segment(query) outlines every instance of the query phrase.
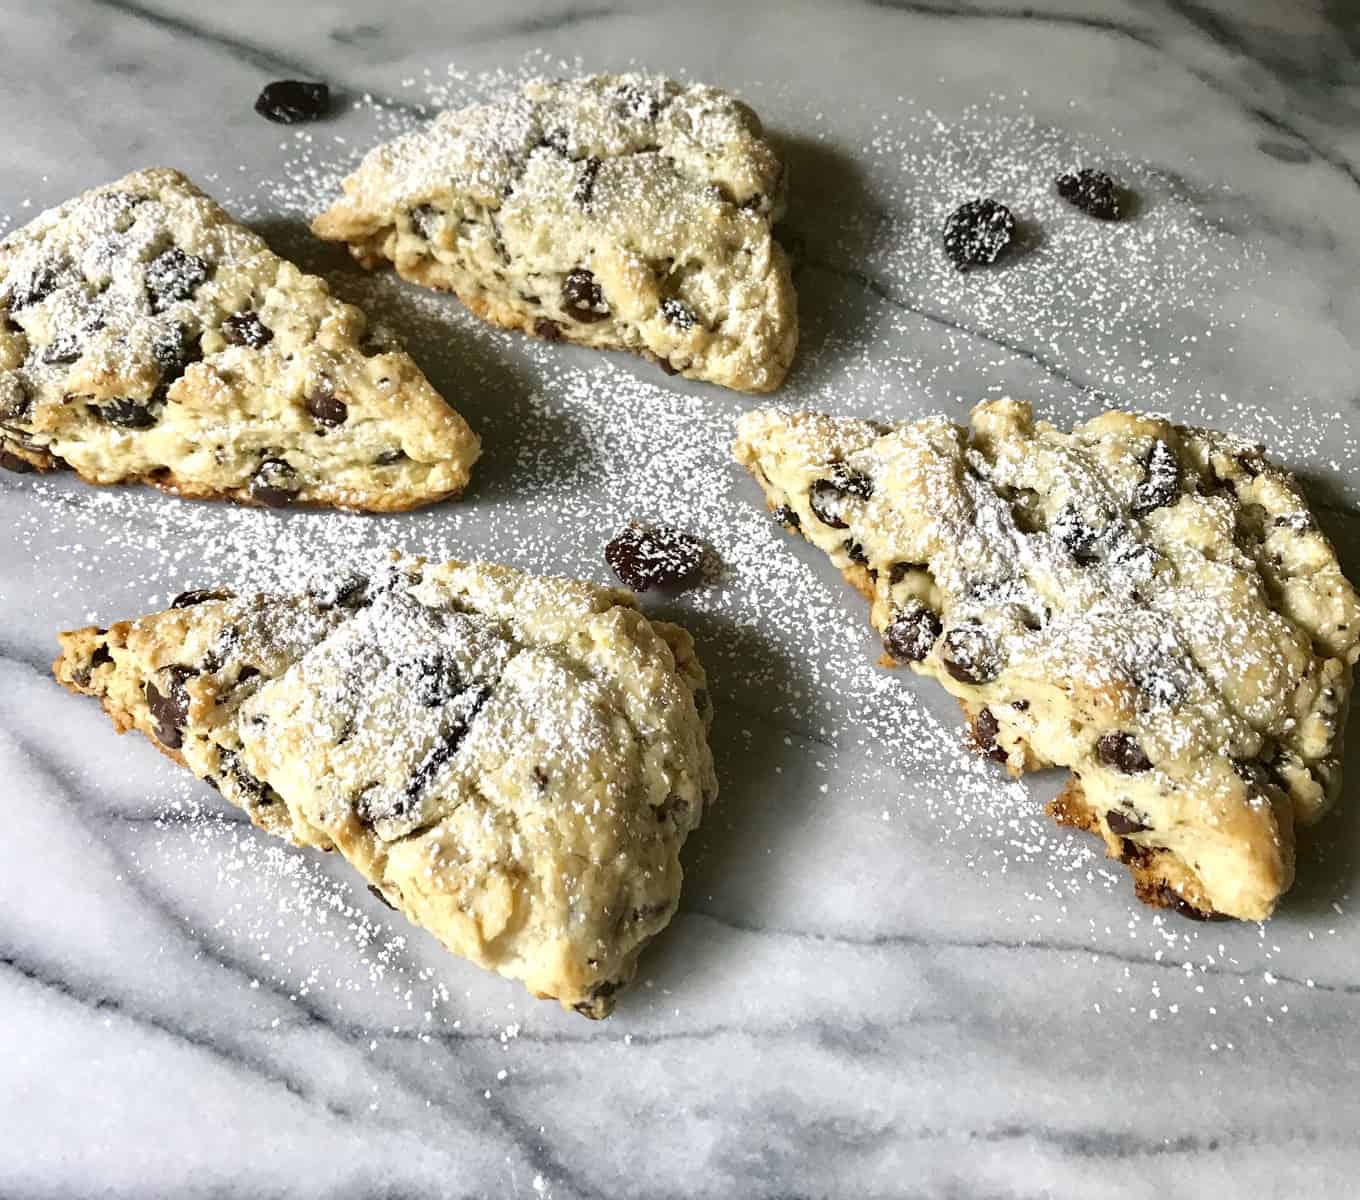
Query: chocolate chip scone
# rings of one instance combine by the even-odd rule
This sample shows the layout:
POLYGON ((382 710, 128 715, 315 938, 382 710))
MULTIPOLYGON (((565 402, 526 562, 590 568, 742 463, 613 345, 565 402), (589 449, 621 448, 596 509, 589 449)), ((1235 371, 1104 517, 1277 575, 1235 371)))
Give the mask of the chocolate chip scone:
POLYGON ((891 427, 811 413, 765 410, 742 417, 735 452, 757 479, 780 520, 824 550, 869 600, 888 664, 905 663, 937 680, 962 703, 980 749, 1019 772, 1057 764, 1074 772, 1067 792, 1049 809, 1058 820, 1100 833, 1110 854, 1130 867, 1140 899, 1193 914, 1265 919, 1293 879, 1294 825, 1317 819, 1339 792, 1342 731, 1360 637, 1358 601, 1294 479, 1254 446, 1231 436, 1125 412, 1109 412, 1066 433, 1034 420, 1025 403, 1003 400, 978 405, 967 429, 938 416, 891 427))
POLYGON ((91 484, 145 482, 188 497, 221 497, 257 504, 299 503, 378 511, 404 510, 461 492, 480 449, 478 439, 395 342, 370 330, 361 311, 334 298, 324 281, 283 260, 178 172, 152 168, 87 192, 0 240, 0 464, 15 470, 71 468, 91 484))
POLYGON ((137 728, 270 831, 301 845, 338 850, 391 905, 457 953, 591 1017, 606 1016, 635 970, 638 954, 676 912, 681 885, 680 848, 717 791, 706 733, 711 716, 703 672, 686 631, 642 615, 631 593, 570 580, 536 577, 497 565, 405 561, 371 578, 355 574, 304 595, 237 598, 225 592, 187 592, 170 610, 131 621, 62 634, 56 677, 73 691, 98 697, 120 730, 137 728))
POLYGON ((372 150, 343 185, 344 195, 312 224, 318 237, 345 242, 366 267, 390 261, 401 275, 422 285, 451 291, 480 317, 503 327, 604 349, 626 349, 654 359, 668 371, 746 391, 765 392, 779 386, 791 362, 797 341, 796 301, 787 258, 770 230, 783 209, 784 172, 753 111, 724 91, 631 73, 563 81, 536 80, 503 99, 441 114, 430 126, 372 150))

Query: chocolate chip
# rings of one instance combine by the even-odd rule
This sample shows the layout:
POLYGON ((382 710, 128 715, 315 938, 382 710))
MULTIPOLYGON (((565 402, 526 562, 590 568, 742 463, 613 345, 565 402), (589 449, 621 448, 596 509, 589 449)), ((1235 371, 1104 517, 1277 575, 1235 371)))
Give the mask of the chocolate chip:
POLYGON ((1105 765, 1125 774, 1141 773, 1151 769, 1152 764, 1135 738, 1126 732, 1118 731, 1102 735, 1096 745, 1097 758, 1105 765))
POLYGON ((587 994, 588 999, 573 1006, 577 1013, 592 1019, 599 1019, 606 1015, 609 1006, 599 1003, 607 1000, 622 988, 623 984, 612 981, 606 981, 592 987, 587 994))
POLYGON ((979 712, 974 721, 974 733, 978 748, 989 758, 998 762, 1008 762, 1008 752, 998 743, 999 723, 990 708, 984 707, 979 712))
POLYGON ((244 766, 238 753, 229 749, 221 748, 218 755, 219 767, 219 777, 225 776, 231 779, 239 793, 239 799, 244 800, 248 806, 252 806, 278 799, 275 793, 244 766))
POLYGON ((182 726, 186 719, 190 700, 184 684, 197 673, 190 667, 175 665, 164 669, 159 675, 165 690, 161 691, 150 679, 144 684, 144 694, 150 716, 155 726, 155 737, 168 748, 177 750, 182 744, 182 726))
POLYGON ((281 80, 268 83, 258 95, 254 105, 256 113, 275 123, 292 124, 316 120, 326 114, 329 106, 329 89, 326 83, 292 80, 281 80))
POLYGON ((853 563, 867 566, 869 561, 866 553, 860 543, 852 539, 847 541, 842 545, 847 555, 853 563))
POLYGON ((150 351, 161 372, 159 386, 163 391, 181 377, 192 363, 201 360, 202 354, 198 338, 184 324, 176 323, 158 335, 151 344, 150 351))
POLYGON ((942 659, 944 667, 954 679, 967 684, 986 684, 996 679, 1002 673, 1003 663, 998 645, 992 635, 980 624, 968 623, 953 627, 946 633, 942 659))
POLYGON ((369 577, 356 570, 346 570, 339 573, 313 582, 307 589, 307 594, 320 609, 327 610, 337 607, 352 609, 360 606, 368 593, 369 577))
POLYGON ((1054 182, 1059 195, 1073 205, 1091 215, 1104 220, 1116 220, 1121 216, 1120 190, 1113 178, 1105 173, 1084 167, 1075 173, 1066 173, 1057 177, 1054 182))
POLYGON ((437 707, 452 700, 464 690, 456 665, 444 655, 437 652, 397 663, 394 670, 398 682, 418 705, 429 708, 437 707))
POLYGON ((588 208, 592 199, 598 173, 601 166, 601 161, 598 157, 590 156, 583 161, 580 174, 577 179, 572 194, 573 201, 582 208, 588 208))
POLYGON ((401 461, 406 458, 405 452, 400 447, 383 451, 376 456, 373 463, 378 466, 384 466, 393 465, 401 461))
POLYGON ((609 318, 610 312, 600 288, 596 282, 592 272, 585 268, 577 268, 567 274, 562 285, 562 303, 569 316, 583 323, 593 323, 609 318))
POLYGON ((835 464, 831 478, 818 480, 811 487, 809 497, 810 506, 819 520, 831 528, 844 529, 849 527, 842 516, 845 501, 850 498, 869 499, 873 493, 872 480, 862 472, 849 468, 843 464, 835 464))
POLYGON ((66 365, 78 360, 82 352, 82 344, 78 333, 67 331, 56 336, 42 352, 41 357, 43 362, 50 365, 66 365))
POLYGON ((992 264, 1011 242, 1015 233, 1015 221, 1009 209, 995 200, 984 198, 964 203, 951 213, 946 222, 943 234, 944 249, 959 271, 963 271, 973 266, 992 264))
POLYGON ((348 408, 344 402, 336 397, 329 383, 322 382, 306 395, 305 404, 307 411, 319 424, 329 427, 339 426, 347 420, 348 408))
POLYGON ((1135 488, 1130 508, 1135 515, 1143 515, 1158 508, 1173 504, 1178 497, 1180 478, 1179 462, 1174 452, 1166 442, 1159 439, 1153 445, 1146 462, 1147 478, 1135 488))
POLYGON ((670 820, 680 822, 688 813, 690 807, 688 801, 676 794, 672 794, 666 796, 662 803, 655 808, 655 815, 658 823, 670 820))
POLYGON ((20 422, 28 417, 32 408, 33 398, 28 388, 16 373, 11 372, 0 395, 0 422, 20 422))
POLYGON ((608 543, 605 550, 605 560, 620 580, 636 591, 645 591, 652 587, 682 587, 692 582, 698 574, 703 562, 703 543, 687 534, 665 526, 647 526, 633 522, 608 543))
POLYGON ((547 318, 537 318, 534 323, 533 330, 536 335, 546 340, 553 342, 561 341, 563 336, 561 327, 557 322, 547 318))
POLYGON ((454 721, 417 767, 407 784, 405 794, 408 801, 415 801, 441 767, 454 756, 471 727, 473 722, 490 695, 489 689, 479 686, 473 686, 463 693, 466 712, 454 721))
POLYGON ((890 586, 894 586, 901 582, 910 571, 925 571, 929 568, 925 563, 897 562, 892 564, 889 574, 889 580, 890 586))
POLYGON ((0 467, 15 473, 31 473, 39 470, 34 464, 5 449, 0 449, 0 467))
POLYGON ((120 428, 142 430, 153 427, 159 420, 158 406, 153 405, 150 401, 119 398, 92 408, 93 413, 100 419, 109 424, 120 428))
POLYGON ((681 331, 688 331, 696 325, 697 319, 692 309, 682 301, 674 298, 667 298, 661 302, 660 311, 667 322, 681 331))
POLYGON ((1310 514, 1303 512, 1296 512, 1278 516, 1274 519, 1273 524, 1275 528, 1287 529, 1293 532, 1301 534, 1317 530, 1317 524, 1310 514))
POLYGON ((635 85, 630 83, 618 86, 616 106, 621 115, 644 121, 653 121, 660 112, 661 104, 653 95, 644 92, 635 85))
POLYGON ((912 599, 899 609, 890 623, 885 627, 882 637, 885 650, 896 662, 907 663, 923 661, 929 654, 941 631, 941 624, 936 614, 919 601, 912 599))
POLYGON ((266 506, 285 506, 293 501, 301 487, 296 477, 296 470, 284 459, 272 457, 263 459, 248 487, 248 493, 251 498, 266 506))
POLYGON ((1111 809, 1106 812, 1106 823, 1112 833, 1119 837, 1147 831, 1150 827, 1116 809, 1111 809))
POLYGON ((1161 884, 1155 895, 1155 901, 1163 906, 1172 908, 1181 915, 1196 921, 1212 921, 1225 919, 1224 914, 1200 909, 1189 902, 1169 885, 1161 884))
POLYGON ((1058 515, 1053 522, 1052 531, 1063 546, 1079 565, 1090 565, 1100 560, 1098 545, 1101 534, 1085 522, 1081 516, 1073 510, 1068 509, 1058 515))
POLYGON ((70 273, 66 265, 48 261, 37 265, 26 280, 18 281, 11 285, 8 296, 8 307, 11 312, 18 312, 27 307, 39 303, 65 283, 70 273))
POLYGON ((152 311, 159 313, 175 303, 189 299, 209 277, 209 266, 203 259, 187 253, 177 246, 171 246, 150 262, 146 269, 146 283, 152 311))
POLYGON ((409 214, 412 225, 421 236, 428 241, 433 241, 439 229, 439 224, 443 214, 439 209, 431 205, 425 204, 413 208, 409 214))
POLYGON ((87 687, 90 683, 93 672, 100 666, 113 662, 113 658, 106 645, 100 644, 94 651, 90 659, 83 668, 77 670, 72 673, 73 680, 78 686, 87 687))
POLYGON ((226 589, 197 589, 183 592, 176 596, 171 603, 171 608, 182 608, 195 606, 204 602, 228 600, 234 598, 234 593, 226 589))
POLYGON ((787 505, 782 505, 773 510, 773 516, 775 520, 786 528, 795 531, 801 529, 801 520, 797 512, 787 505))
POLYGON ((657 363, 663 373, 668 376, 675 376, 681 373, 679 368, 675 367, 667 358, 658 358, 657 363))
POLYGON ((250 311, 230 315, 222 323, 222 334, 229 344, 245 346, 256 349, 262 348, 272 341, 273 333, 261 320, 257 313, 250 311))

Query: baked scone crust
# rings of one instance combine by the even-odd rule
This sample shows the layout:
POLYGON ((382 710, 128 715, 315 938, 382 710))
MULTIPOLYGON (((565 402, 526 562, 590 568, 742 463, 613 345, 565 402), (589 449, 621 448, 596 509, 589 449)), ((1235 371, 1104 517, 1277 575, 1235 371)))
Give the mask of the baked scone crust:
POLYGON ((62 634, 54 674, 69 690, 98 697, 120 731, 137 728, 165 753, 211 783, 263 828, 299 845, 338 850, 389 903, 457 953, 590 1017, 606 1016, 635 971, 638 954, 675 914, 681 887, 680 848, 717 792, 706 732, 712 717, 703 672, 686 631, 642 615, 631 593, 482 563, 425 564, 409 560, 376 577, 351 576, 300 596, 190 594, 162 614, 62 634))
POLYGON ((1134 875, 1139 898, 1193 914, 1265 919, 1294 878, 1294 825, 1316 820, 1339 795, 1342 734, 1360 636, 1360 605, 1294 478, 1241 438, 1128 412, 1108 412, 1066 433, 1034 419, 1028 404, 1007 399, 980 404, 965 428, 939 417, 894 426, 770 408, 741 418, 735 450, 783 521, 824 550, 871 602, 871 622, 884 637, 886 665, 908 662, 959 698, 979 748, 1019 773, 1044 766, 1069 767, 1074 781, 1050 809, 1057 820, 1096 832, 1134 875))
POLYGON ((387 333, 371 328, 362 311, 335 298, 324 281, 282 259, 177 171, 141 170, 50 210, 0 241, 0 462, 14 470, 70 468, 91 484, 147 483, 189 498, 223 498, 250 504, 299 504, 379 511, 408 509, 461 493, 479 452, 479 439, 387 333))
POLYGON ((750 108, 719 89, 630 73, 562 81, 538 79, 501 100, 443 113, 430 126, 373 149, 343 184, 344 195, 312 223, 318 237, 343 242, 366 267, 390 261, 407 280, 455 293, 476 315, 498 326, 597 348, 630 350, 660 362, 667 371, 753 393, 777 388, 791 363, 797 342, 796 301, 788 261, 770 229, 782 211, 786 181, 781 163, 750 108))

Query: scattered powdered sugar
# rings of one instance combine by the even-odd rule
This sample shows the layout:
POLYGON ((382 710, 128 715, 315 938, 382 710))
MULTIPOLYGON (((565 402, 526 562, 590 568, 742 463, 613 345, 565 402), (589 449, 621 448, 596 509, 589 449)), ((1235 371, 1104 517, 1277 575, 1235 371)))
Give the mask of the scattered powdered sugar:
MULTIPOLYGON (((1054 780, 1012 781, 964 747, 960 723, 946 698, 915 676, 879 670, 863 606, 816 553, 781 534, 729 452, 736 415, 757 402, 728 392, 677 386, 640 361, 538 343, 482 326, 453 300, 350 268, 323 259, 337 292, 393 324, 421 365, 484 438, 485 454, 464 501, 394 518, 248 510, 31 477, 16 484, 26 501, 12 506, 17 536, 43 578, 88 595, 93 622, 157 608, 189 586, 296 590, 315 572, 376 565, 390 547, 429 558, 489 558, 525 569, 608 581, 603 545, 632 518, 676 527, 703 539, 724 563, 721 575, 679 598, 647 599, 648 612, 678 619, 695 633, 718 713, 713 738, 723 793, 695 840, 687 908, 782 927, 785 913, 741 913, 705 867, 742 837, 761 842, 781 813, 838 832, 811 863, 806 889, 839 886, 847 875, 884 870, 889 836, 923 862, 961 868, 949 912, 894 901, 890 876, 868 878, 855 932, 876 935, 898 926, 957 943, 1005 934, 1095 965, 1108 990, 1092 1012, 1161 1021, 1209 1017, 1234 989, 1267 1026, 1327 971, 1327 942, 1338 936, 1309 911, 1340 892, 1339 854, 1306 842, 1299 869, 1309 902, 1263 927, 1200 926, 1133 904, 1122 868, 1105 862, 1094 839, 1053 828, 1039 809, 1054 780), (990 884, 1014 873, 1029 881, 1022 894, 990 884)), ((807 109, 787 87, 748 89, 747 98, 792 140, 788 238, 796 247, 805 340, 779 403, 891 420, 944 409, 956 420, 975 400, 1013 390, 1063 426, 1113 403, 1196 416, 1265 441, 1286 464, 1323 437, 1343 464, 1356 450, 1347 416, 1299 407, 1296 421, 1224 401, 1199 359, 1235 337, 1234 288, 1270 264, 1215 220, 1214 203, 1167 175, 1034 121, 1014 99, 996 97, 960 113, 929 113, 904 100, 872 118, 868 138, 807 109), (986 194, 1008 203, 1021 223, 1020 250, 993 270, 956 273, 938 247, 942 219, 961 201, 986 194), (1079 164, 1107 168, 1139 197, 1133 219, 1113 225, 1092 220, 1055 196, 1052 177, 1079 164)), ((398 998, 400 1036, 452 1035, 462 1022, 535 1031, 552 1019, 545 1006, 517 1000, 506 1017, 495 989, 450 997, 450 981, 473 973, 410 956, 404 928, 307 856, 243 830, 189 783, 168 805, 161 835, 138 852, 140 868, 159 872, 178 855, 214 863, 228 905, 206 921, 261 952, 255 972, 291 997, 325 995, 336 1005, 363 989, 398 998), (338 945, 355 973, 326 975, 302 950, 319 941, 338 945), (248 895, 266 885, 287 915, 286 931, 248 895)), ((442 108, 484 98, 537 73, 573 70, 535 57, 519 71, 475 79, 455 70, 402 82, 413 103, 397 108, 362 99, 342 123, 293 131, 282 172, 250 189, 203 183, 237 216, 269 223, 275 249, 312 266, 319 252, 297 223, 326 207, 364 150, 442 108)), ((836 938, 837 920, 815 906, 797 910, 809 933, 836 938)), ((644 1021, 669 1012, 639 980, 635 1012, 644 1021)), ((705 984, 697 972, 685 983, 697 1003, 705 984)))

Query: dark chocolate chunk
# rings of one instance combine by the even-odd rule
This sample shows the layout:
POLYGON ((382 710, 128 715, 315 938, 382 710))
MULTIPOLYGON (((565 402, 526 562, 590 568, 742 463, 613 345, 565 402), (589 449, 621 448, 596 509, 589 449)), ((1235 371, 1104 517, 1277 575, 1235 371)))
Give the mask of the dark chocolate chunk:
POLYGON ((160 687, 149 679, 144 686, 144 694, 149 713, 155 725, 155 736, 166 748, 177 749, 182 745, 182 726, 187 717, 190 700, 184 684, 197 673, 192 668, 176 664, 159 672, 160 687))
POLYGON ((315 120, 325 115, 328 110, 330 97, 328 85, 324 83, 293 80, 281 80, 268 83, 258 95, 253 108, 260 115, 276 123, 293 124, 315 120))
POLYGON ((154 405, 151 401, 130 399, 114 399, 91 409, 100 420, 120 428, 141 430, 153 427, 159 420, 159 405, 154 405))
POLYGON ((892 564, 889 574, 889 580, 890 586, 894 586, 901 582, 910 571, 925 571, 929 568, 925 563, 897 562, 892 564))
POLYGON ((997 678, 1004 667, 999 647, 990 632, 978 623, 967 623, 953 627, 946 633, 942 661, 949 674, 958 681, 971 684, 986 684, 997 678))
POLYGON ((787 505, 782 505, 773 510, 773 517, 786 528, 795 531, 801 529, 801 520, 797 512, 787 505))
POLYGON ((1117 836, 1124 836, 1147 831, 1150 827, 1117 809, 1111 809, 1106 812, 1106 823, 1111 831, 1117 836))
POLYGON ((951 213, 944 226, 943 241, 945 251, 961 272, 973 266, 992 264, 1011 242, 1015 233, 1015 221, 1009 209, 995 200, 984 198, 964 203, 951 213))
POLYGON ((452 722, 441 738, 429 751, 413 773, 405 789, 407 801, 415 801, 441 767, 452 758, 465 738, 473 722, 490 695, 489 689, 481 686, 473 686, 462 694, 468 698, 465 702, 465 713, 452 722))
POLYGON ((439 227, 440 220, 443 215, 441 211, 432 205, 424 204, 413 208, 410 212, 410 219, 413 226, 420 235, 428 241, 433 241, 439 227))
POLYGON ((446 656, 437 652, 397 663, 394 669, 399 683, 420 706, 429 708, 437 707, 454 699, 464 690, 456 665, 446 656))
POLYGON ((621 115, 643 121, 653 121, 660 112, 661 104, 654 96, 644 92, 634 84, 628 83, 618 86, 616 106, 621 115))
POLYGON ((5 449, 0 449, 0 468, 16 473, 31 473, 39 470, 34 464, 23 458, 5 449))
POLYGON ((1126 732, 1120 731, 1103 734, 1096 744, 1097 757, 1105 765, 1125 774, 1141 773, 1151 769, 1152 764, 1135 738, 1126 732))
POLYGON ((146 284, 153 312, 160 313, 173 304, 191 298, 209 276, 209 266, 203 259, 187 253, 178 246, 171 246, 150 262, 146 268, 146 284))
POLYGON ((886 651, 897 662, 906 663, 923 661, 929 654, 942 629, 941 623, 936 613, 915 599, 909 601, 895 615, 883 631, 883 643, 886 651))
POLYGON ((842 517, 845 501, 850 498, 867 499, 873 495, 873 484, 870 477, 841 463, 834 465, 831 478, 818 480, 810 488, 809 503, 814 513, 822 523, 832 528, 843 529, 849 526, 842 517))
POLYGON ((1062 174, 1055 179, 1055 185, 1060 196, 1076 207, 1091 215, 1104 220, 1118 220, 1121 214, 1121 194, 1118 186, 1111 176, 1103 172, 1083 167, 1076 172, 1062 174))
POLYGON ((366 575, 356 570, 347 570, 314 582, 307 588, 307 594, 321 610, 326 610, 337 607, 350 609, 360 607, 367 595, 369 580, 366 575))
POLYGON ((561 341, 563 336, 561 327, 557 322, 547 318, 536 318, 533 328, 536 335, 546 340, 554 342, 561 341))
POLYGON ((228 600, 234 598, 234 593, 226 589, 197 589, 183 592, 176 596, 171 604, 171 608, 182 608, 194 606, 204 602, 228 600))
POLYGON ((67 282, 70 272, 68 266, 51 261, 46 261, 37 265, 27 279, 13 283, 9 289, 7 305, 10 312, 18 312, 27 307, 39 303, 67 282))
POLYGON ((703 543, 690 535, 665 526, 646 526, 633 522, 608 543, 605 550, 605 560, 620 580, 636 591, 645 591, 652 587, 682 587, 692 582, 697 576, 702 565, 704 550, 703 543))
POLYGON ((273 338, 273 333, 262 321, 257 313, 252 311, 245 311, 228 316, 222 323, 222 333, 228 343, 257 349, 264 348, 273 338))
POLYGON ((332 388, 328 382, 323 381, 314 387, 305 397, 305 405, 309 413, 319 424, 329 427, 335 427, 345 423, 348 413, 348 408, 345 402, 336 397, 332 388))
POLYGON ((842 545, 845 551, 852 562, 858 564, 867 566, 869 561, 866 553, 860 543, 852 539, 847 541, 842 545))
POLYGON ((592 1019, 600 1019, 605 1015, 608 1006, 602 1005, 601 1001, 607 1000, 622 988, 623 984, 612 981, 606 981, 592 987, 589 991, 587 1000, 574 1005, 574 1009, 577 1013, 592 1019))
POLYGON ((155 338, 151 346, 151 354, 161 371, 159 386, 161 393, 182 376, 191 364, 200 360, 202 356, 199 340, 184 324, 176 323, 155 338))
POLYGON ((602 292, 591 271, 585 268, 577 268, 567 274, 562 285, 562 303, 568 315, 583 323, 593 323, 609 318, 610 312, 602 292))
POLYGON ((974 733, 978 748, 989 758, 995 761, 1005 763, 1008 759, 1008 752, 998 743, 999 723, 990 708, 982 707, 974 721, 974 733))
POLYGON ((113 662, 113 657, 105 644, 97 646, 88 662, 81 668, 72 673, 73 680, 78 686, 85 687, 89 685, 93 673, 98 667, 113 662))
POLYGON ((1224 914, 1203 910, 1193 905, 1168 884, 1161 884, 1157 891, 1155 901, 1163 906, 1172 908, 1181 915, 1196 921, 1212 921, 1225 919, 1224 914))
POLYGON ((584 209, 588 209, 592 198, 598 174, 601 167, 601 161, 598 157, 590 156, 581 163, 581 171, 573 189, 572 198, 575 203, 584 209))
POLYGON ((383 466, 394 465, 406 458, 405 452, 399 448, 393 448, 379 453, 374 460, 374 464, 378 466, 383 466))
POLYGON ((219 750, 219 775, 230 778, 240 793, 239 798, 251 807, 278 798, 272 790, 245 767, 236 751, 224 748, 219 750))
POLYGON ((1100 557, 1098 546, 1100 539, 1100 532, 1090 526, 1076 510, 1066 509, 1053 520, 1052 531, 1078 564, 1089 565, 1098 561, 1100 557))
POLYGON ((248 487, 249 496, 261 504, 275 507, 287 505, 293 501, 301 487, 294 468, 286 460, 275 457, 263 459, 248 487))
POLYGON ((1147 478, 1135 488, 1131 504, 1132 511, 1137 515, 1143 515, 1158 508, 1173 504, 1178 497, 1180 480, 1180 467, 1175 453, 1165 441, 1158 439, 1153 445, 1146 462, 1147 478))
POLYGON ((43 362, 50 365, 65 365, 78 361, 82 352, 82 343, 79 335, 73 331, 67 331, 57 335, 42 352, 41 357, 43 362))
POLYGON ((682 331, 689 331, 698 322, 692 309, 682 301, 674 298, 668 298, 662 301, 660 308, 663 317, 672 325, 682 331))

